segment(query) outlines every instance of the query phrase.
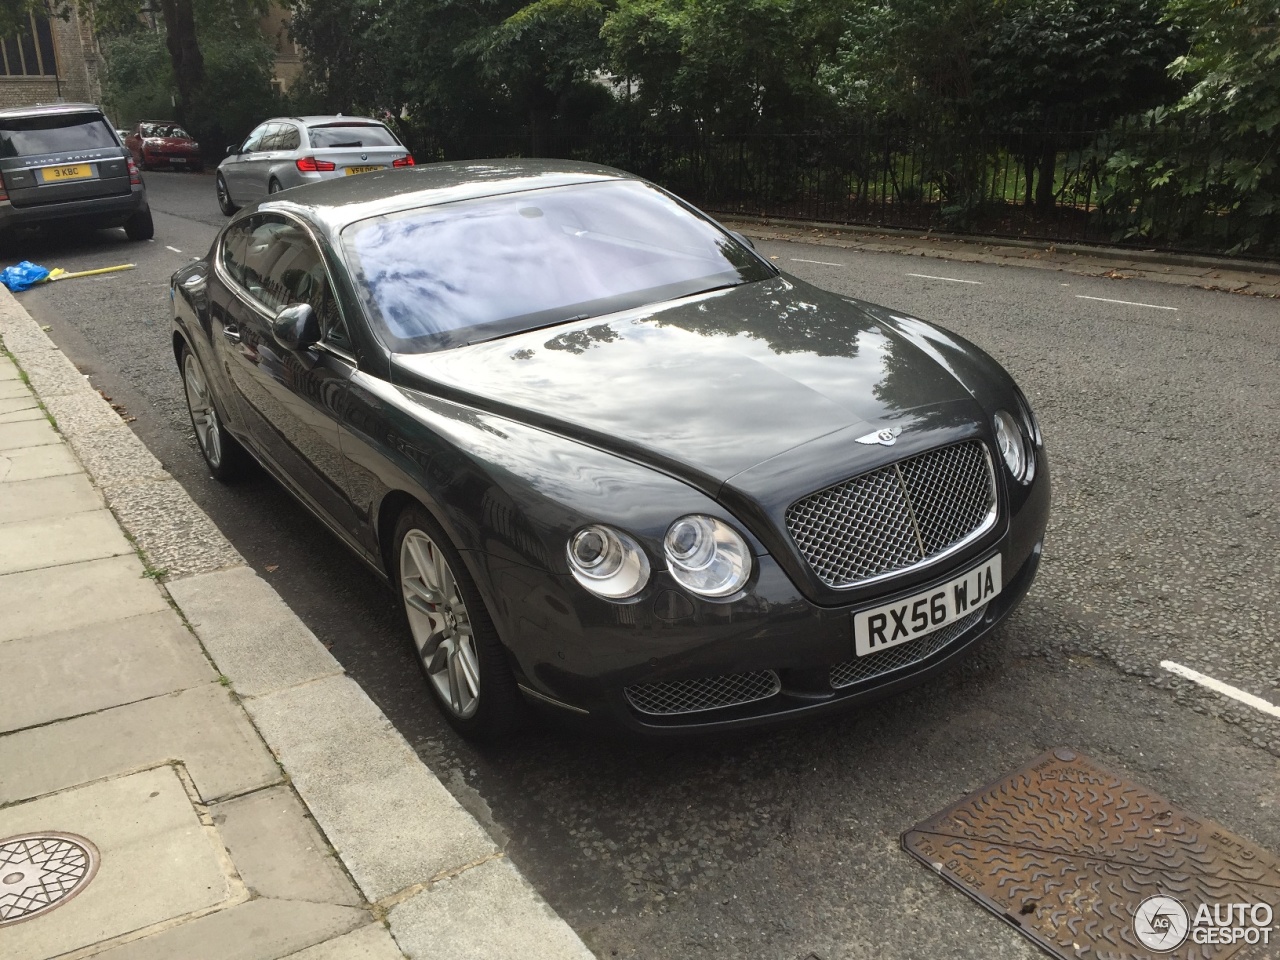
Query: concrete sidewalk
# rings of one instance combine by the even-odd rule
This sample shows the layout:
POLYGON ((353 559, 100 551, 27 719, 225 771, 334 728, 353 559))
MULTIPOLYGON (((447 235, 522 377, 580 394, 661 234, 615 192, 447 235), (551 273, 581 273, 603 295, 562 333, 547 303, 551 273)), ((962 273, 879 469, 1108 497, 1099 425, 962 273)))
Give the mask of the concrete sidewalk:
POLYGON ((308 629, 255 573, 6 290, 0 292, 0 482, 0 956, 8 960, 101 957, 105 960, 390 960, 397 957, 589 959, 579 937, 545 904, 482 827, 460 806, 308 629))

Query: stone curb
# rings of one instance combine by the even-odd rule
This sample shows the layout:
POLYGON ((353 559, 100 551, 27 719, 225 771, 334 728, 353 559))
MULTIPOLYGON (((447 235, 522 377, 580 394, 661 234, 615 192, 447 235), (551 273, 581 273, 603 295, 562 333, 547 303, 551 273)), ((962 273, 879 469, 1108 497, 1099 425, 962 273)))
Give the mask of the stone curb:
POLYGON ((1189 266, 1212 270, 1225 270, 1280 275, 1280 262, 1176 253, 1157 250, 1009 238, 918 230, 732 214, 716 215, 726 224, 746 224, 787 229, 820 230, 825 232, 851 234, 869 238, 884 237, 927 243, 942 241, 984 247, 1002 247, 1071 254, 1105 260, 1114 260, 1176 266, 1189 266))
MULTIPOLYGON (((387 910, 391 934, 408 957, 463 956, 541 960, 588 960, 593 956, 574 932, 537 893, 473 817, 463 809, 377 707, 269 585, 259 578, 225 537, 6 289, 0 292, 0 337, 120 524, 155 573, 167 577, 164 588, 247 711, 330 844, 367 899, 387 910), (492 918, 519 917, 522 922, 479 929, 468 923, 441 924, 441 912, 454 902, 464 916, 477 911, 492 918), (503 880, 461 883, 468 873, 496 862, 503 880), (472 886, 485 903, 471 905, 457 895, 472 886)), ((316 949, 315 957, 347 955, 336 943, 332 954, 316 949)))

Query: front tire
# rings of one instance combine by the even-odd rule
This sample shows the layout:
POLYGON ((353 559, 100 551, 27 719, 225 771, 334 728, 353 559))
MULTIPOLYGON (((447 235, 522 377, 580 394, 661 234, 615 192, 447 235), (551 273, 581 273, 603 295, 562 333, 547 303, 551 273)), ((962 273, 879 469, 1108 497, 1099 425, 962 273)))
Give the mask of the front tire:
POLYGON ((149 209, 144 207, 136 211, 124 225, 125 232, 129 239, 135 241, 144 241, 152 239, 154 235, 154 225, 152 215, 149 209))
POLYGON ((514 732, 523 720, 523 703, 503 647, 484 602, 459 555, 434 519, 416 504, 404 510, 396 526, 392 557, 404 616, 426 681, 447 721, 462 735, 479 740, 496 740, 514 732))
POLYGON ((213 477, 224 482, 236 478, 242 471, 245 454, 239 443, 226 432, 214 403, 212 392, 202 366, 191 349, 184 344, 181 353, 180 366, 189 413, 199 448, 213 477))
POLYGON ((224 178, 220 171, 216 177, 215 187, 216 187, 217 198, 220 209, 224 215, 230 216, 236 212, 238 207, 232 200, 224 178))

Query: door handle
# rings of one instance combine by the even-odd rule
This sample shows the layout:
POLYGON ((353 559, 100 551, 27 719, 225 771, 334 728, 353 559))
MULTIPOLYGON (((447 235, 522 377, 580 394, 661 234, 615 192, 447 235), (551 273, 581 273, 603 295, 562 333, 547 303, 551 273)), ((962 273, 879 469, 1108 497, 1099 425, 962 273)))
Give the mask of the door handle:
POLYGON ((222 328, 222 335, 230 342, 238 345, 241 341, 241 336, 236 325, 229 325, 222 328))

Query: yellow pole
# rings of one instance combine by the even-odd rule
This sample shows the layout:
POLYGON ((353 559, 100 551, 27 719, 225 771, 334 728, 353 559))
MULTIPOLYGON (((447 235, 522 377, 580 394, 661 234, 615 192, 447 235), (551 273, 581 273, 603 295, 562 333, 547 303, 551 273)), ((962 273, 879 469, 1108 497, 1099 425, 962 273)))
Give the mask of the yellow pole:
POLYGON ((68 273, 62 273, 56 276, 50 276, 49 282, 59 281, 67 279, 97 275, 126 270, 135 268, 136 264, 129 264, 68 273))

